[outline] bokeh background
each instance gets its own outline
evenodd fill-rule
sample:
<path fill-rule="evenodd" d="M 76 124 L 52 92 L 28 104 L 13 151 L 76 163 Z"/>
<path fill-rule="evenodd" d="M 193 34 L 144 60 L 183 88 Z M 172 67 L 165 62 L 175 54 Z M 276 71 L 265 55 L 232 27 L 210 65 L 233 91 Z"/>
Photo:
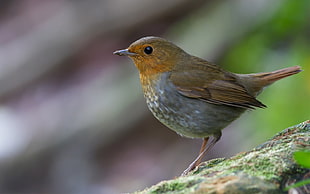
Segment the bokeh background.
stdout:
<path fill-rule="evenodd" d="M 247 151 L 265 141 L 281 130 L 310 118 L 310 0 L 304 0 L 221 0 L 217 1 L 157 0 L 148 1 L 140 0 L 94 0 L 82 1 L 60 0 L 3 0 L 0 7 L 0 193 L 64 193 L 69 194 L 100 193 L 121 193 L 139 190 L 165 179 L 170 179 L 179 175 L 196 156 L 202 140 L 182 138 L 159 123 L 147 109 L 139 82 L 138 73 L 133 64 L 129 59 L 112 55 L 112 51 L 125 48 L 136 39 L 149 35 L 161 36 L 174 42 L 185 50 L 192 54 L 221 65 L 226 69 L 238 73 L 246 73 L 270 71 L 290 66 L 300 65 L 304 71 L 299 74 L 280 81 L 266 89 L 258 98 L 269 108 L 248 112 L 224 130 L 221 140 L 205 158 L 228 157 L 239 152 Z"/>

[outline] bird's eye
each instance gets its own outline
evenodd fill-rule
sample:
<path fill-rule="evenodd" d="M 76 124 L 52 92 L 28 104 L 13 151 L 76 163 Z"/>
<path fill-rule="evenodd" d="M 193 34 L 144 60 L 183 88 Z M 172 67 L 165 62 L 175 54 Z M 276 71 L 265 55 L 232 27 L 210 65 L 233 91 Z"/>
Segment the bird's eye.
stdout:
<path fill-rule="evenodd" d="M 153 48 L 151 46 L 147 46 L 146 48 L 145 46 L 144 53 L 145 53 L 149 55 L 150 54 L 153 52 Z"/>

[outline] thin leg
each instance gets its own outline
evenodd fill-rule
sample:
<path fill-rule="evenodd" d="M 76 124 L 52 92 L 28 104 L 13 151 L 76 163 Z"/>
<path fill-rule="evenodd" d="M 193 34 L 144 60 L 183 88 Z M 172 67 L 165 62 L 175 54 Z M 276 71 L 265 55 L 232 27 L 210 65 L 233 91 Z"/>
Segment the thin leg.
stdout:
<path fill-rule="evenodd" d="M 200 151 L 198 156 L 189 166 L 182 174 L 181 176 L 187 175 L 187 174 L 197 166 L 199 165 L 202 159 L 205 155 L 220 139 L 222 134 L 221 135 L 221 131 L 218 133 L 213 135 L 213 136 L 212 140 L 208 146 L 207 147 L 207 143 L 209 139 L 209 137 L 204 138 Z"/>
<path fill-rule="evenodd" d="M 203 139 L 203 142 L 200 149 L 198 157 L 191 163 L 195 162 L 194 166 L 197 166 L 201 161 L 204 155 L 202 154 L 204 151 L 206 147 L 209 140 L 209 137 L 207 137 Z"/>

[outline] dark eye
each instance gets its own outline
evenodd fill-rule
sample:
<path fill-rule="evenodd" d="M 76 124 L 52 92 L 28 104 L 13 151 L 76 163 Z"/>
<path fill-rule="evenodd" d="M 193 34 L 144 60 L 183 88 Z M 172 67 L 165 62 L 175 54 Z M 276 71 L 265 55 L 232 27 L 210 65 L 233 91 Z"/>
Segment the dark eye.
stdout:
<path fill-rule="evenodd" d="M 149 55 L 150 54 L 153 52 L 153 48 L 151 46 L 147 46 L 146 48 L 145 46 L 144 53 L 145 53 Z"/>

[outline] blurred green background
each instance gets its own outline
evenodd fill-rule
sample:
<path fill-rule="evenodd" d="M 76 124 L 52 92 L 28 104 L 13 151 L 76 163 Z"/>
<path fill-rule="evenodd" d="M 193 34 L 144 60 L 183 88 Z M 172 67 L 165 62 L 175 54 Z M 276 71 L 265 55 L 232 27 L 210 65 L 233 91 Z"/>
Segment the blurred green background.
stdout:
<path fill-rule="evenodd" d="M 147 109 L 141 89 L 137 70 L 129 59 L 112 55 L 113 51 L 125 48 L 133 41 L 148 35 L 160 36 L 172 41 L 189 53 L 215 63 L 230 71 L 237 73 L 251 73 L 277 70 L 286 67 L 298 65 L 302 67 L 303 72 L 275 83 L 264 90 L 258 98 L 269 108 L 248 111 L 224 130 L 222 138 L 205 159 L 228 157 L 240 152 L 246 151 L 262 143 L 283 129 L 309 119 L 310 100 L 310 0 L 276 0 L 272 1 L 260 0 L 243 0 L 197 1 L 175 0 L 170 1 L 158 0 L 149 1 L 137 0 L 91 0 L 87 1 L 51 0 L 36 1 L 28 0 L 3 1 L 0 14 L 0 175 L 0 193 L 115 193 L 130 192 L 144 188 L 165 179 L 169 179 L 179 175 L 197 154 L 202 140 L 182 138 L 158 122 Z"/>

